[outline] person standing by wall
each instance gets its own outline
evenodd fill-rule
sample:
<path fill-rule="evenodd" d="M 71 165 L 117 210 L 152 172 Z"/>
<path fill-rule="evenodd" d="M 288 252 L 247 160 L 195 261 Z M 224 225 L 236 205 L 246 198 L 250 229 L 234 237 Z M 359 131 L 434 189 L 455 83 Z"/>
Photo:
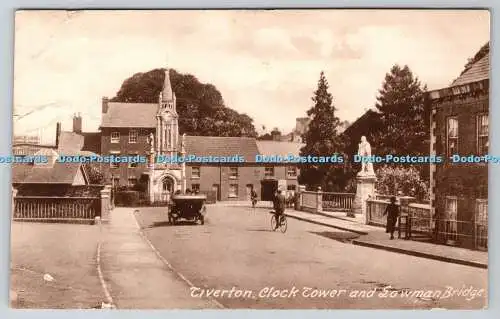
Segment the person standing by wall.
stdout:
<path fill-rule="evenodd" d="M 396 197 L 394 196 L 390 199 L 391 203 L 387 206 L 385 211 L 383 215 L 387 215 L 386 232 L 386 233 L 390 233 L 390 240 L 394 239 L 394 232 L 396 227 L 396 223 L 399 215 L 400 213 L 398 205 L 396 205 Z"/>

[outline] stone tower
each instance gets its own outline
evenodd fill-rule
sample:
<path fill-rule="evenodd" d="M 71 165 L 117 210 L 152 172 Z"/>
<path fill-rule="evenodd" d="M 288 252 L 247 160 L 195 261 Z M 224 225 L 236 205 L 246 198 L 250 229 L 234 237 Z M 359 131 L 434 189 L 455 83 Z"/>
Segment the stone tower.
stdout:
<path fill-rule="evenodd" d="M 158 107 L 158 111 L 156 117 L 157 121 L 156 134 L 156 143 L 155 148 L 156 154 L 172 156 L 178 152 L 179 135 L 178 134 L 178 115 L 176 109 L 176 98 L 171 86 L 170 75 L 169 69 L 166 69 L 163 87 L 162 91 L 159 96 Z"/>

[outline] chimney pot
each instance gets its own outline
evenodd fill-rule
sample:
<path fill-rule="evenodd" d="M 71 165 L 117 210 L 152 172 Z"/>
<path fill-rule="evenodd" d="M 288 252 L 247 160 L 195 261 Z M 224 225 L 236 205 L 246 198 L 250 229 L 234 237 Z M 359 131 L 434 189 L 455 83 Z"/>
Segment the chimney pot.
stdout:
<path fill-rule="evenodd" d="M 73 119 L 73 132 L 78 133 L 82 133 L 82 118 L 81 118 L 78 113 L 78 116 L 75 116 Z"/>
<path fill-rule="evenodd" d="M 109 101 L 108 97 L 103 97 L 102 100 L 102 113 L 107 113 L 108 109 L 108 105 Z"/>

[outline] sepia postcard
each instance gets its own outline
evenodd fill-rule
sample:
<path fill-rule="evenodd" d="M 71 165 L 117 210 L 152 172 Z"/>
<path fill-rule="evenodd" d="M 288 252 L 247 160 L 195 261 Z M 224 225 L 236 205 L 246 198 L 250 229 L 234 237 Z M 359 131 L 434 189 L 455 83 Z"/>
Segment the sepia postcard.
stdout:
<path fill-rule="evenodd" d="M 500 163 L 500 157 L 489 153 L 490 14 L 488 10 L 299 9 L 295 10 L 19 10 L 15 17 L 13 128 L 12 154 L 0 158 L 1 163 L 12 167 L 10 307 L 14 308 L 49 309 L 486 309 L 488 305 L 488 167 Z"/>

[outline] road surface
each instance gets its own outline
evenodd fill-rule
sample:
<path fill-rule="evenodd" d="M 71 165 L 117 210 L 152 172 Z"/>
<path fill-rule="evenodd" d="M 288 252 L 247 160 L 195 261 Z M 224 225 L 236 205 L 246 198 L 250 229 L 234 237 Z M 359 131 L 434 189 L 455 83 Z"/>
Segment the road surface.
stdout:
<path fill-rule="evenodd" d="M 270 216 L 265 209 L 258 208 L 209 206 L 206 225 L 169 225 L 163 208 L 141 208 L 136 217 L 145 235 L 168 263 L 194 286 L 189 291 L 192 298 L 215 297 L 225 308 L 284 309 L 425 309 L 437 308 L 460 309 L 475 309 L 487 307 L 487 270 L 436 261 L 352 245 L 345 240 L 357 235 L 288 218 L 288 230 L 285 234 L 270 231 Z"/>

